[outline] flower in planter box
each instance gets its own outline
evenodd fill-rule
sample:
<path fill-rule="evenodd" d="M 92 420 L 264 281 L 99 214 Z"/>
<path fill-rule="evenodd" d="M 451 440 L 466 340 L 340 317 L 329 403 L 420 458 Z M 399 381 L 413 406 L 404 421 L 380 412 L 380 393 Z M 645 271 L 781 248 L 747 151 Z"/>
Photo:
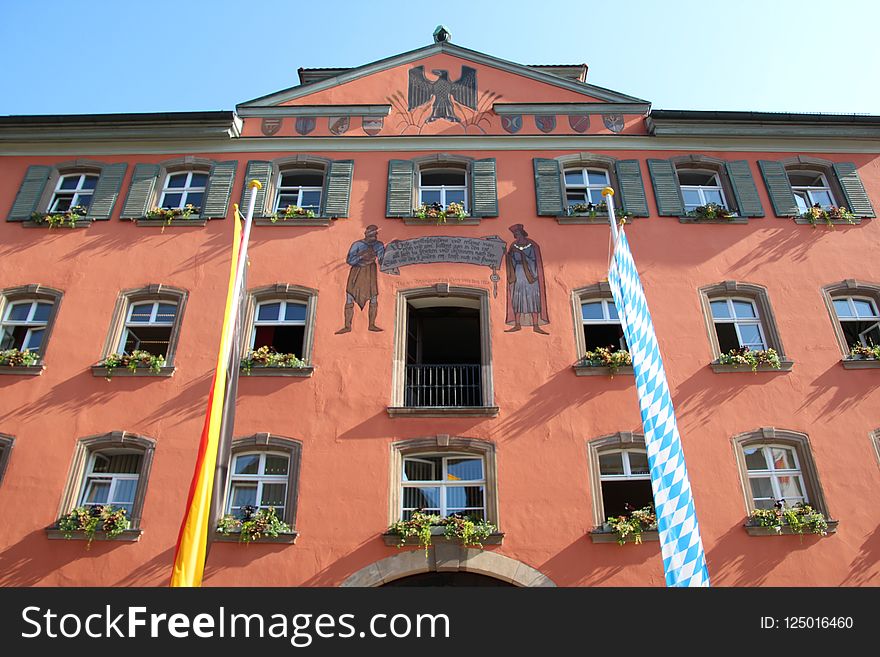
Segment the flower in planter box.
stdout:
<path fill-rule="evenodd" d="M 164 221 L 166 226 L 171 224 L 174 220 L 179 219 L 186 220 L 190 218 L 195 214 L 200 213 L 200 208 L 191 204 L 187 204 L 182 208 L 154 208 L 148 211 L 145 216 L 146 219 L 160 219 Z"/>
<path fill-rule="evenodd" d="M 810 533 L 825 536 L 828 532 L 828 522 L 822 513 L 805 503 L 799 502 L 792 507 L 786 505 L 784 499 L 775 501 L 772 509 L 757 509 L 750 514 L 749 525 L 773 528 L 778 534 L 782 533 L 784 527 L 788 527 L 794 532 L 798 534 Z"/>
<path fill-rule="evenodd" d="M 277 517 L 275 508 L 261 509 L 252 505 L 241 506 L 241 518 L 231 515 L 226 515 L 219 519 L 216 531 L 221 534 L 227 535 L 238 534 L 240 542 L 249 543 L 264 537 L 276 537 L 280 534 L 290 532 L 292 527 Z"/>
<path fill-rule="evenodd" d="M 18 349 L 8 349 L 0 351 L 0 366 L 17 367 L 27 367 L 35 365 L 39 362 L 40 358 L 39 354 L 26 349 L 23 352 Z"/>
<path fill-rule="evenodd" d="M 736 367 L 747 366 L 756 372 L 759 365 L 765 365 L 777 369 L 781 369 L 781 363 L 777 352 L 771 348 L 764 350 L 752 350 L 747 347 L 737 349 L 731 349 L 728 353 L 723 353 L 719 356 L 718 363 L 724 365 L 732 365 Z"/>
<path fill-rule="evenodd" d="M 849 357 L 855 359 L 869 359 L 880 360 L 880 345 L 873 345 L 866 346 L 859 344 L 854 344 L 851 348 Z"/>
<path fill-rule="evenodd" d="M 410 520 L 401 520 L 394 523 L 388 528 L 388 533 L 400 536 L 398 547 L 403 547 L 407 538 L 418 538 L 419 544 L 424 547 L 427 559 L 429 555 L 429 548 L 431 544 L 433 527 L 445 527 L 444 534 L 447 538 L 453 538 L 461 540 L 464 546 L 476 546 L 482 548 L 482 541 L 496 531 L 498 528 L 482 519 L 454 514 L 445 518 L 437 514 L 428 514 L 416 509 L 411 515 Z"/>
<path fill-rule="evenodd" d="M 311 209 L 307 209 L 297 206 L 289 205 L 282 211 L 277 212 L 270 216 L 270 222 L 275 223 L 279 220 L 295 219 L 300 218 L 312 218 L 316 216 L 315 212 Z"/>
<path fill-rule="evenodd" d="M 612 375 L 622 366 L 628 366 L 632 365 L 632 358 L 630 353 L 626 350 L 620 349 L 616 349 L 612 346 L 598 348 L 586 352 L 580 363 L 585 366 L 596 367 L 609 367 Z"/>
<path fill-rule="evenodd" d="M 833 229 L 835 221 L 844 221 L 849 224 L 855 224 L 856 216 L 845 207 L 838 207 L 832 206 L 828 208 L 823 208 L 818 202 L 799 216 L 806 220 L 815 228 L 820 220 Z"/>
<path fill-rule="evenodd" d="M 698 206 L 693 210 L 687 212 L 685 216 L 705 219 L 730 219 L 735 216 L 725 206 L 711 202 L 701 206 Z"/>
<path fill-rule="evenodd" d="M 619 545 L 624 545 L 628 536 L 632 535 L 634 543 L 642 544 L 642 531 L 657 531 L 657 519 L 653 506 L 648 506 L 638 509 L 626 502 L 625 506 L 626 514 L 607 518 L 606 522 L 617 535 L 617 541 Z"/>
<path fill-rule="evenodd" d="M 66 225 L 71 228 L 75 227 L 78 220 L 87 214 L 87 208 L 80 205 L 76 205 L 63 212 L 49 213 L 33 212 L 30 220 L 37 224 L 47 223 L 50 229 Z"/>
<path fill-rule="evenodd" d="M 413 212 L 414 216 L 421 219 L 435 220 L 438 223 L 445 223 L 447 218 L 454 218 L 460 221 L 467 218 L 468 214 L 464 209 L 462 204 L 451 202 L 444 208 L 440 203 L 423 204 Z"/>
<path fill-rule="evenodd" d="M 135 373 L 138 368 L 146 368 L 155 373 L 160 373 L 162 368 L 165 364 L 165 358 L 161 355 L 154 355 L 147 351 L 143 350 L 134 350 L 129 354 L 110 354 L 97 365 L 106 368 L 107 372 L 106 378 L 110 380 L 113 370 L 120 367 L 126 368 Z"/>
<path fill-rule="evenodd" d="M 268 346 L 263 346 L 249 352 L 246 357 L 241 360 L 241 367 L 246 374 L 250 374 L 253 367 L 280 368 L 301 368 L 307 366 L 306 362 L 297 357 L 292 353 L 279 353 L 275 351 L 274 347 Z"/>
<path fill-rule="evenodd" d="M 131 525 L 126 516 L 126 509 L 119 507 L 109 505 L 94 505 L 77 507 L 58 520 L 58 527 L 64 534 L 67 539 L 72 538 L 75 532 L 83 532 L 88 539 L 87 548 L 91 545 L 97 531 L 102 529 L 106 534 L 107 538 L 113 538 L 123 533 Z"/>

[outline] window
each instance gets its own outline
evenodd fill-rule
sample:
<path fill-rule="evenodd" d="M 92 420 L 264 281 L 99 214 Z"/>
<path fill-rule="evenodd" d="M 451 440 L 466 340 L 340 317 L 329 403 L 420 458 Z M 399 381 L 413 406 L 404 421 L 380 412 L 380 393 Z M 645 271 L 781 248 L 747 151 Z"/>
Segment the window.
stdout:
<path fill-rule="evenodd" d="M 125 353 L 130 354 L 136 350 L 146 351 L 153 355 L 167 357 L 172 333 L 177 315 L 177 304 L 172 302 L 152 301 L 133 303 L 129 306 L 125 324 L 117 353 Z"/>
<path fill-rule="evenodd" d="M 867 346 L 880 345 L 880 314 L 873 299 L 863 297 L 846 296 L 833 298 L 833 304 L 846 344 Z"/>
<path fill-rule="evenodd" d="M 317 292 L 312 289 L 289 284 L 280 283 L 250 291 L 246 322 L 253 328 L 244 347 L 243 357 L 247 356 L 248 352 L 265 347 L 279 354 L 293 354 L 298 358 L 310 365 L 314 332 L 317 298 Z M 283 368 L 275 372 L 297 375 L 296 368 Z M 268 373 L 255 367 L 250 374 Z"/>
<path fill-rule="evenodd" d="M 813 461 L 808 438 L 805 434 L 769 427 L 734 436 L 733 442 L 742 481 L 748 512 L 772 508 L 777 501 L 784 500 L 785 505 L 791 507 L 800 502 L 807 503 L 828 516 L 815 465 Z"/>
<path fill-rule="evenodd" d="M 2 483 L 10 456 L 14 443 L 14 437 L 3 434 L 0 434 L 0 483 Z"/>
<path fill-rule="evenodd" d="M 79 439 L 76 445 L 66 488 L 63 494 L 59 512 L 59 518 L 71 511 L 74 507 L 109 504 L 118 507 L 125 508 L 133 530 L 139 528 L 156 442 L 149 438 L 122 431 Z"/>
<path fill-rule="evenodd" d="M 440 205 L 445 210 L 452 202 L 463 206 L 466 212 L 468 208 L 467 187 L 467 174 L 465 168 L 435 167 L 424 167 L 419 169 L 419 205 Z"/>
<path fill-rule="evenodd" d="M 389 523 L 409 519 L 415 510 L 446 516 L 457 514 L 486 520 L 498 526 L 498 503 L 496 491 L 495 445 L 487 441 L 444 435 L 408 440 L 392 444 L 392 479 L 390 501 Z"/>
<path fill-rule="evenodd" d="M 90 455 L 85 475 L 82 496 L 78 504 L 85 506 L 107 505 L 124 508 L 130 517 L 132 512 L 138 483 L 142 454 L 136 451 L 118 450 L 107 449 L 103 451 L 96 451 Z"/>
<path fill-rule="evenodd" d="M 627 347 L 621 324 L 614 301 L 610 299 L 599 299 L 581 302 L 581 311 L 585 351 L 591 351 L 599 347 L 611 347 L 612 351 L 619 349 L 626 350 Z"/>
<path fill-rule="evenodd" d="M 388 408 L 390 414 L 430 414 L 437 411 L 429 409 L 444 409 L 443 414 L 494 415 L 498 410 L 492 404 L 494 398 L 491 379 L 487 291 L 440 284 L 434 287 L 403 291 L 398 296 L 398 321 L 395 326 L 395 365 L 393 371 L 392 405 Z"/>
<path fill-rule="evenodd" d="M 701 206 L 711 203 L 729 208 L 721 183 L 719 174 L 714 171 L 698 169 L 681 168 L 677 170 L 677 174 L 684 204 L 685 211 L 690 212 Z"/>
<path fill-rule="evenodd" d="M 0 350 L 16 349 L 20 351 L 28 350 L 44 357 L 49 338 L 62 297 L 62 291 L 37 285 L 28 285 L 14 288 L 8 288 L 0 292 Z"/>
<path fill-rule="evenodd" d="M 699 291 L 714 359 L 717 361 L 720 355 L 734 349 L 765 350 L 773 348 L 780 357 L 782 371 L 790 371 L 793 362 L 786 358 L 766 288 L 759 285 L 734 281 L 724 282 L 702 288 Z M 717 363 L 712 365 L 716 372 L 729 370 L 716 368 Z"/>
<path fill-rule="evenodd" d="M 324 181 L 323 170 L 302 170 L 282 171 L 279 175 L 276 198 L 273 210 L 283 212 L 289 205 L 313 211 L 316 215 L 321 213 L 321 200 Z"/>
<path fill-rule="evenodd" d="M 102 359 L 111 354 L 129 354 L 136 350 L 145 351 L 155 356 L 164 356 L 166 366 L 171 372 L 187 296 L 187 291 L 158 284 L 152 284 L 143 288 L 122 291 L 118 297 L 108 337 L 102 355 Z"/>
<path fill-rule="evenodd" d="M 722 353 L 741 348 L 747 348 L 751 350 L 765 350 L 767 346 L 756 307 L 752 301 L 747 299 L 725 298 L 710 300 L 712 316 L 720 349 Z"/>
<path fill-rule="evenodd" d="M 99 177 L 98 175 L 81 173 L 75 173 L 60 176 L 48 208 L 48 212 L 63 212 L 68 210 L 72 207 L 79 206 L 89 209 Z"/>
<path fill-rule="evenodd" d="M 230 491 L 227 512 L 238 517 L 242 517 L 242 506 L 253 506 L 262 509 L 274 508 L 279 516 L 283 519 L 290 463 L 289 455 L 264 452 L 262 453 L 246 453 L 235 456 L 230 474 Z"/>
<path fill-rule="evenodd" d="M 594 504 L 594 519 L 596 527 L 601 527 L 608 517 L 623 515 L 627 512 L 627 505 L 637 509 L 653 505 L 653 496 L 643 435 L 626 432 L 620 432 L 592 440 L 587 443 L 590 471 L 590 482 Z"/>
<path fill-rule="evenodd" d="M 166 209 L 183 208 L 189 204 L 200 210 L 202 206 L 206 187 L 209 176 L 208 172 L 194 171 L 179 172 L 169 173 L 165 178 L 159 206 Z"/>
<path fill-rule="evenodd" d="M 48 322 L 52 314 L 53 303 L 49 301 L 29 300 L 23 300 L 8 303 L 3 317 L 2 328 L 2 341 L 0 341 L 0 350 L 15 349 L 22 351 L 29 350 L 35 352 L 39 352 L 42 345 Z"/>
<path fill-rule="evenodd" d="M 403 473 L 401 483 L 401 519 L 408 520 L 414 511 L 419 510 L 444 517 L 455 514 L 482 519 L 486 517 L 485 494 L 485 471 L 483 458 L 463 454 L 443 455 L 422 454 L 403 458 Z"/>
<path fill-rule="evenodd" d="M 302 446 L 301 441 L 265 433 L 260 433 L 234 440 L 232 444 L 224 513 L 241 517 L 243 506 L 253 506 L 263 509 L 274 508 L 278 517 L 293 528 L 295 524 L 299 472 Z"/>
<path fill-rule="evenodd" d="M 611 184 L 607 170 L 591 168 L 565 168 L 564 175 L 567 206 L 571 207 L 576 204 L 590 204 L 597 205 L 603 202 L 602 190 Z"/>
<path fill-rule="evenodd" d="M 820 172 L 804 170 L 788 170 L 787 173 L 799 212 L 804 213 L 811 207 L 817 204 L 826 209 L 837 205 L 825 174 Z"/>

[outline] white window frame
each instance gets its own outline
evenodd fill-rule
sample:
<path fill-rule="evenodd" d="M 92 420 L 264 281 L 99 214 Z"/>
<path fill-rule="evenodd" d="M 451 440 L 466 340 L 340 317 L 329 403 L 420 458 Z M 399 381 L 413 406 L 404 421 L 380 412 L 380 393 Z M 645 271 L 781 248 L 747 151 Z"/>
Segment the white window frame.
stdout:
<path fill-rule="evenodd" d="M 876 320 L 874 324 L 864 331 L 858 334 L 861 345 L 866 347 L 870 346 L 867 341 L 865 335 L 876 328 L 880 328 L 880 313 L 873 298 L 854 295 L 848 295 L 846 296 L 836 296 L 832 297 L 832 306 L 834 309 L 836 317 L 841 324 L 845 322 L 860 322 Z M 867 302 L 871 307 L 873 314 L 866 316 L 858 315 L 854 301 Z M 836 301 L 846 301 L 853 315 L 846 317 L 841 317 L 837 311 Z"/>
<path fill-rule="evenodd" d="M 756 445 L 752 444 L 742 444 L 744 461 L 749 481 L 747 490 L 754 508 L 759 508 L 750 483 L 753 478 L 770 479 L 772 491 L 774 496 L 773 503 L 783 498 L 778 478 L 783 477 L 795 477 L 799 480 L 800 488 L 803 494 L 800 500 L 805 504 L 809 504 L 808 490 L 806 486 L 798 455 L 798 450 L 791 445 L 779 444 Z M 769 464 L 769 469 L 757 470 L 751 470 L 745 460 L 747 451 L 753 449 L 764 451 L 765 462 Z M 787 450 L 792 456 L 794 468 L 782 469 L 777 469 L 772 458 L 772 448 Z M 795 504 L 789 504 L 786 498 L 786 507 L 791 507 Z M 756 498 L 763 501 L 768 498 Z"/>
<path fill-rule="evenodd" d="M 599 298 L 580 299 L 581 317 L 582 325 L 586 326 L 593 325 L 599 325 L 603 326 L 612 325 L 622 326 L 619 312 L 613 299 Z M 601 303 L 603 319 L 585 319 L 583 316 L 583 306 L 587 304 Z M 618 349 L 623 350 L 627 350 L 628 346 L 626 343 L 625 336 L 621 336 L 619 342 Z M 611 318 L 609 308 L 609 304 L 615 308 L 618 318 L 616 319 Z"/>
<path fill-rule="evenodd" d="M 398 518 L 403 519 L 405 512 L 411 512 L 417 509 L 404 506 L 405 495 L 404 490 L 408 488 L 440 488 L 439 511 L 430 511 L 440 515 L 445 518 L 449 515 L 447 500 L 447 489 L 452 488 L 478 487 L 482 489 L 483 506 L 479 508 L 465 509 L 460 512 L 464 515 L 471 515 L 479 511 L 484 519 L 488 518 L 487 513 L 487 501 L 486 458 L 481 455 L 466 453 L 417 453 L 403 456 L 401 463 L 400 478 L 400 504 Z M 405 480 L 406 461 L 424 461 L 429 458 L 433 459 L 442 458 L 440 480 Z M 447 480 L 449 459 L 468 459 L 481 461 L 482 478 L 478 480 Z"/>
<path fill-rule="evenodd" d="M 78 504 L 80 506 L 100 506 L 107 505 L 125 508 L 128 516 L 132 516 L 134 507 L 137 501 L 137 497 L 140 474 L 141 462 L 138 468 L 138 473 L 133 474 L 125 473 L 94 473 L 94 467 L 99 457 L 108 458 L 108 455 L 99 450 L 90 453 L 87 467 L 84 476 Z M 98 481 L 103 482 L 109 481 L 110 485 L 107 496 L 107 502 L 86 502 L 91 484 Z M 133 501 L 121 503 L 114 501 L 114 495 L 120 481 L 136 481 Z M 143 460 L 143 452 L 130 452 L 136 454 Z"/>
<path fill-rule="evenodd" d="M 257 302 L 254 312 L 254 318 L 250 341 L 250 347 L 254 348 L 257 331 L 257 328 L 261 326 L 306 326 L 308 319 L 308 303 L 305 301 L 278 298 L 280 299 L 267 299 Z M 275 304 L 273 303 L 280 303 L 278 319 L 274 320 L 259 320 L 260 308 L 265 305 Z M 304 307 L 305 317 L 301 320 L 290 320 L 282 319 L 286 314 L 287 305 L 295 305 Z M 300 358 L 304 358 L 304 354 L 300 354 Z"/>
<path fill-rule="evenodd" d="M 233 504 L 235 483 L 250 484 L 256 483 L 256 489 L 255 506 L 260 509 L 267 509 L 271 507 L 260 504 L 264 484 L 284 484 L 284 492 L 282 505 L 274 507 L 279 518 L 285 519 L 286 515 L 292 464 L 291 453 L 259 450 L 251 450 L 233 453 L 228 478 L 229 482 L 228 487 L 226 507 L 226 513 L 235 515 Z M 235 465 L 239 457 L 259 455 L 258 474 L 235 474 Z M 281 475 L 265 475 L 266 460 L 267 456 L 286 458 L 288 465 L 288 473 Z"/>
<path fill-rule="evenodd" d="M 61 175 L 58 180 L 50 203 L 48 208 L 48 212 L 58 212 L 57 206 L 61 196 L 71 196 L 71 200 L 68 209 L 82 204 L 81 197 L 89 197 L 89 205 L 84 207 L 90 207 L 100 176 L 93 173 L 71 173 Z M 70 189 L 62 189 L 61 187 L 65 179 L 79 177 L 76 188 Z M 87 178 L 95 178 L 95 186 L 90 189 L 82 189 Z M 65 212 L 68 210 L 59 210 Z"/>
<path fill-rule="evenodd" d="M 29 328 L 28 329 L 22 342 L 21 351 L 29 350 L 34 353 L 40 353 L 45 343 L 45 333 L 54 310 L 54 303 L 45 299 L 16 299 L 7 302 L 2 323 L 0 323 L 0 337 L 5 334 L 5 330 L 6 326 L 17 327 L 21 326 Z M 26 320 L 13 320 L 9 319 L 14 307 L 26 303 L 31 304 Z M 35 321 L 33 318 L 40 303 L 47 304 L 50 306 L 49 317 L 44 321 Z M 33 332 L 37 330 L 43 330 L 43 337 L 40 343 L 40 347 L 36 349 L 31 349 L 27 346 L 31 339 Z"/>
<path fill-rule="evenodd" d="M 206 191 L 210 175 L 209 171 L 199 170 L 189 170 L 185 171 L 172 171 L 168 172 L 164 179 L 162 192 L 159 207 L 171 209 L 184 209 L 188 203 L 190 193 L 202 193 L 202 202 L 197 206 L 193 204 L 196 209 L 201 209 L 205 199 L 204 195 Z M 172 177 L 179 176 L 184 174 L 187 176 L 183 187 L 168 187 L 169 183 Z M 178 205 L 172 206 L 167 206 L 165 200 L 167 194 L 181 194 L 181 199 Z M 206 181 L 204 186 L 192 186 L 192 179 L 193 175 L 206 175 Z"/>
<path fill-rule="evenodd" d="M 444 210 L 448 207 L 446 196 L 447 191 L 463 191 L 463 205 L 465 212 L 469 212 L 468 175 L 468 170 L 465 168 L 453 167 L 424 167 L 419 169 L 419 187 L 418 192 L 419 206 L 426 204 L 422 199 L 422 195 L 423 191 L 440 191 L 440 204 Z M 424 185 L 421 177 L 425 174 L 435 174 L 437 173 L 459 173 L 463 175 L 464 179 L 463 185 Z"/>
<path fill-rule="evenodd" d="M 751 299 L 739 297 L 713 297 L 709 299 L 709 308 L 714 327 L 717 323 L 733 324 L 736 334 L 740 349 L 747 347 L 751 350 L 755 350 L 753 345 L 745 345 L 740 330 L 740 325 L 756 325 L 761 339 L 761 350 L 767 350 L 769 346 L 763 326 L 761 317 L 756 303 Z M 753 318 L 740 318 L 736 316 L 733 301 L 747 303 L 752 307 L 755 315 Z M 726 301 L 730 318 L 716 318 L 711 304 L 721 301 Z M 719 350 L 721 350 L 719 337 Z"/>
<path fill-rule="evenodd" d="M 574 204 L 568 200 L 568 192 L 583 193 L 585 197 L 584 204 L 593 203 L 595 206 L 604 201 L 601 193 L 604 188 L 611 186 L 611 180 L 609 172 L 605 169 L 594 167 L 566 167 L 563 172 L 563 178 L 566 196 L 565 197 L 566 207 Z M 565 174 L 569 172 L 581 172 L 584 181 L 584 185 L 569 184 Z M 606 182 L 600 185 L 589 183 L 589 172 L 600 173 L 604 176 Z M 593 196 L 592 192 L 597 192 L 599 200 L 592 200 Z"/>
<path fill-rule="evenodd" d="M 639 473 L 633 474 L 629 459 L 629 453 L 637 453 L 646 455 L 646 449 L 630 448 L 623 448 L 615 449 L 599 449 L 598 456 L 600 457 L 605 455 L 618 453 L 622 454 L 622 461 L 624 470 L 623 474 L 616 475 L 612 474 L 603 474 L 601 470 L 602 467 L 601 460 L 596 461 L 601 481 L 643 480 L 650 480 L 650 473 Z"/>
<path fill-rule="evenodd" d="M 179 315 L 180 307 L 177 301 L 171 300 L 159 300 L 151 301 L 130 301 L 126 313 L 126 317 L 116 354 L 125 354 L 125 347 L 130 329 L 149 327 L 169 327 L 170 331 L 168 345 L 166 352 L 171 349 L 171 341 L 173 338 L 174 327 Z M 131 318 L 133 311 L 136 307 L 144 306 L 152 303 L 149 322 L 132 322 Z M 175 315 L 173 319 L 169 321 L 157 319 L 158 312 L 160 304 L 175 306 Z"/>
<path fill-rule="evenodd" d="M 831 200 L 831 206 L 836 206 L 837 202 L 824 172 L 811 170 L 799 169 L 786 170 L 786 173 L 790 183 L 790 174 L 807 173 L 816 175 L 821 178 L 822 186 L 800 186 L 791 185 L 795 200 L 808 201 L 806 208 L 802 208 L 798 203 L 798 208 L 800 212 L 804 212 L 817 203 L 813 196 L 813 192 L 826 192 Z M 830 206 L 822 206 L 825 210 Z M 806 195 L 806 200 L 802 197 Z"/>
<path fill-rule="evenodd" d="M 283 211 L 288 206 L 281 207 L 281 196 L 296 194 L 297 202 L 289 205 L 311 209 L 318 215 L 323 201 L 323 184 L 320 186 L 302 186 L 298 185 L 287 187 L 282 187 L 282 183 L 284 175 L 306 174 L 326 176 L 326 172 L 315 169 L 289 169 L 279 172 L 277 181 L 275 199 L 273 210 L 275 212 Z M 302 206 L 302 197 L 304 192 L 319 192 L 318 206 Z"/>
<path fill-rule="evenodd" d="M 693 173 L 710 174 L 715 182 L 715 185 L 687 185 L 679 183 L 682 194 L 682 199 L 685 211 L 693 211 L 696 207 L 708 205 L 706 204 L 715 202 L 706 200 L 705 191 L 714 191 L 718 192 L 721 198 L 721 205 L 725 208 L 730 209 L 724 192 L 719 173 L 715 171 L 707 169 L 682 168 L 676 170 L 676 179 L 680 173 Z M 688 204 L 684 197 L 684 191 L 694 191 L 698 193 L 701 202 L 696 205 Z"/>

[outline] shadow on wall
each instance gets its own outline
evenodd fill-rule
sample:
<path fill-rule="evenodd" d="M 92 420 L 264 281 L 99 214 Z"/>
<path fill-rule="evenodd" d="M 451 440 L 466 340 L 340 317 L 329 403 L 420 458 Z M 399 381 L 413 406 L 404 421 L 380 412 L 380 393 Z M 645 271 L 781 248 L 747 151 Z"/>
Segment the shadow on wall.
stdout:
<path fill-rule="evenodd" d="M 638 409 L 634 377 L 621 375 L 613 376 L 577 377 L 571 369 L 565 369 L 556 373 L 545 383 L 531 390 L 529 400 L 514 410 L 508 411 L 496 430 L 497 435 L 504 436 L 505 440 L 535 433 L 535 427 L 542 427 L 558 416 L 567 412 L 580 412 L 583 405 L 606 394 L 622 393 L 632 395 L 632 409 Z M 506 411 L 510 405 L 501 404 Z M 583 435 L 591 435 L 590 431 L 585 431 Z"/>
<path fill-rule="evenodd" d="M 136 564 L 136 569 L 112 585 L 116 587 L 145 586 L 168 586 L 170 582 L 175 549 L 172 547 L 165 550 L 143 564 Z"/>
<path fill-rule="evenodd" d="M 588 534 L 569 545 L 537 568 L 541 572 L 562 587 L 570 586 L 627 585 L 612 581 L 632 568 L 638 567 L 638 573 L 625 580 L 629 585 L 650 586 L 662 586 L 665 582 L 662 570 L 662 561 L 659 542 L 646 542 L 640 545 L 630 544 L 621 547 L 615 543 L 601 544 L 593 544 Z M 653 572 L 647 576 L 645 571 L 646 568 L 652 568 Z"/>
<path fill-rule="evenodd" d="M 876 527 L 872 533 L 868 535 L 866 539 L 859 548 L 859 553 L 850 563 L 850 572 L 841 583 L 842 586 L 858 586 L 871 585 L 876 586 L 880 580 L 880 527 Z"/>
<path fill-rule="evenodd" d="M 828 396 L 821 409 L 817 414 L 832 419 L 852 409 L 853 405 L 863 400 L 876 389 L 878 385 L 876 376 L 872 370 L 857 371 L 849 372 L 850 376 L 846 377 L 850 389 L 845 389 L 840 386 L 841 376 L 841 367 L 840 363 L 836 363 L 820 376 L 811 382 L 811 390 L 805 397 L 798 410 L 804 410 L 810 408 L 815 410 L 822 399 Z"/>
<path fill-rule="evenodd" d="M 740 524 L 730 528 L 707 553 L 707 565 L 712 586 L 758 586 L 765 585 L 776 567 L 795 552 L 808 549 L 821 540 L 829 540 L 828 538 L 811 535 L 799 536 L 795 535 L 760 537 L 749 536 Z M 782 586 L 815 585 L 815 583 L 787 581 L 774 583 Z"/>
<path fill-rule="evenodd" d="M 395 552 L 391 552 L 383 543 L 378 535 L 363 543 L 352 551 L 348 551 L 341 558 L 337 559 L 303 582 L 301 586 L 314 586 L 335 587 L 340 585 L 346 578 L 365 567 L 382 559 L 396 554 L 398 549 L 394 548 Z"/>

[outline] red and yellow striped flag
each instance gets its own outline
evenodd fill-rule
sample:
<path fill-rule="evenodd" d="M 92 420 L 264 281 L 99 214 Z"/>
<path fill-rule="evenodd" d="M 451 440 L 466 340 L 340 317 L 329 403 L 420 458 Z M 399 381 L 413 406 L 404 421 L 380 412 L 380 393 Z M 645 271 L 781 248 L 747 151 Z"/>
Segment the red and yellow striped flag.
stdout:
<path fill-rule="evenodd" d="M 239 273 L 237 268 L 246 266 L 243 259 L 240 264 L 240 252 L 247 249 L 247 244 L 242 241 L 241 215 L 235 205 L 234 233 L 230 274 L 217 365 L 208 400 L 207 411 L 203 427 L 197 460 L 189 492 L 185 516 L 182 522 L 177 543 L 171 582 L 171 587 L 194 587 L 201 586 L 207 551 L 209 524 L 211 513 L 215 470 L 221 437 L 221 428 L 225 405 L 236 401 L 227 397 L 227 379 L 236 373 L 230 371 L 230 362 L 237 362 L 230 357 L 239 308 L 236 281 L 242 281 L 244 272 Z"/>

